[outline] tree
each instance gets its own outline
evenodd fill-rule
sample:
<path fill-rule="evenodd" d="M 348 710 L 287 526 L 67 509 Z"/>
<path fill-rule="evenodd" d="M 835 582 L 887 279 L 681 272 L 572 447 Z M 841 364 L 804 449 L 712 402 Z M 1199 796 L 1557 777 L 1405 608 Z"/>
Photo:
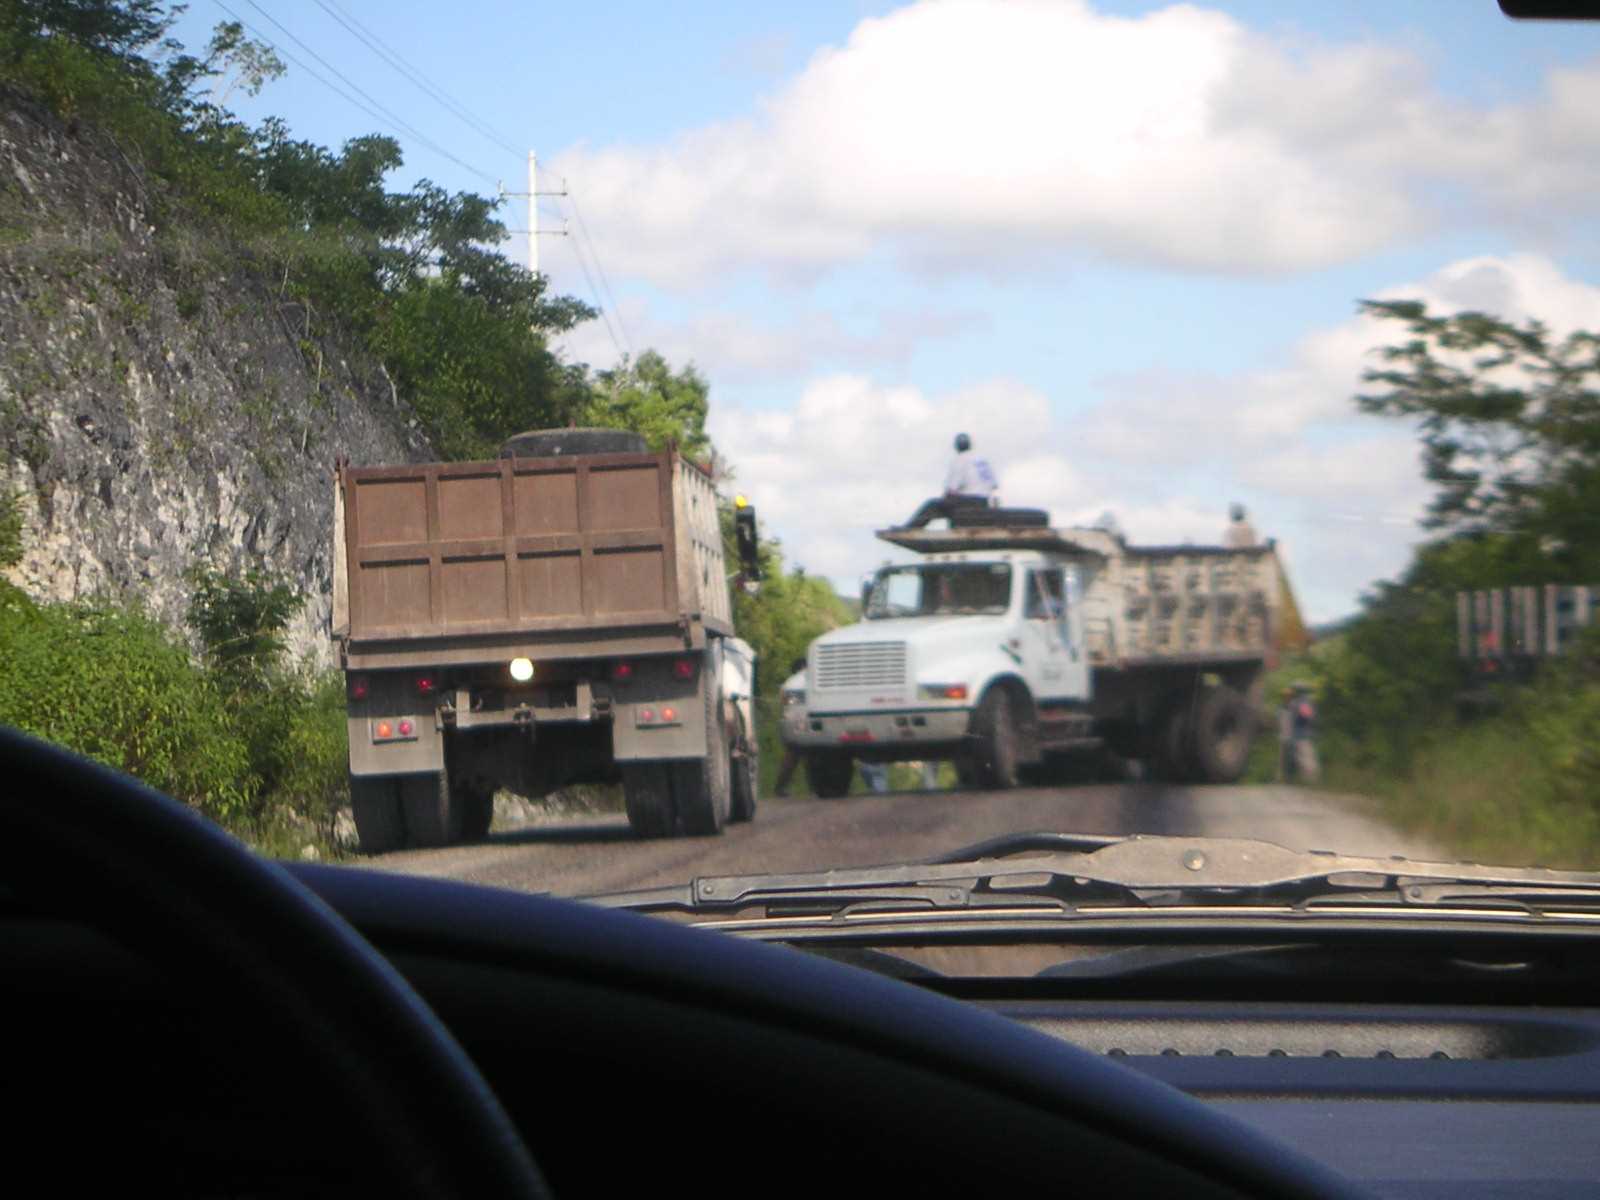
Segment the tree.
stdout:
<path fill-rule="evenodd" d="M 1360 306 L 1368 314 L 1405 325 L 1409 338 L 1378 350 L 1384 366 L 1363 373 L 1364 382 L 1385 388 L 1356 398 L 1363 412 L 1416 420 L 1421 435 L 1427 477 L 1438 489 L 1428 511 L 1428 525 L 1444 532 L 1509 543 L 1494 552 L 1500 558 L 1541 561 L 1544 581 L 1583 581 L 1600 572 L 1600 547 L 1595 536 L 1600 505 L 1600 336 L 1579 330 L 1557 341 L 1539 320 L 1518 325 L 1475 311 L 1437 318 L 1419 301 L 1365 302 Z"/>
<path fill-rule="evenodd" d="M 636 360 L 597 374 L 585 423 L 607 428 L 627 428 L 641 433 L 654 450 L 662 448 L 670 441 L 675 442 L 684 455 L 700 462 L 708 461 L 713 451 L 705 426 L 708 409 L 709 383 L 692 364 L 674 372 L 663 356 L 654 350 L 646 350 Z"/>

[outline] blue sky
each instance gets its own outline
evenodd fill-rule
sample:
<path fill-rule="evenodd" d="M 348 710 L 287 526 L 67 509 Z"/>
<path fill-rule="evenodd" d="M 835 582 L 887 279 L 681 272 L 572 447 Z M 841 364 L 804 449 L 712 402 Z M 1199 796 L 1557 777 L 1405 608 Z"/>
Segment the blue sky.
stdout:
<path fill-rule="evenodd" d="M 1595 224 L 1588 210 L 1600 148 L 1600 27 L 1508 23 L 1492 1 L 1195 4 L 944 0 L 917 7 L 852 3 L 508 5 L 226 0 L 226 6 L 298 64 L 257 98 L 229 97 L 243 117 L 283 116 L 297 136 L 327 144 L 386 127 L 311 77 L 330 73 L 284 30 L 473 171 L 398 133 L 408 159 L 396 183 L 426 177 L 453 189 L 523 191 L 526 161 L 452 117 L 329 15 L 352 16 L 514 147 L 537 148 L 549 179 L 566 178 L 572 197 L 545 202 L 551 225 L 580 206 L 630 343 L 698 364 L 712 381 L 714 435 L 793 559 L 845 585 L 883 556 L 869 535 L 935 487 L 957 422 L 993 455 L 1008 499 L 1081 520 L 1109 507 L 1136 540 L 1213 539 L 1230 499 L 1246 500 L 1263 530 L 1281 538 L 1306 605 L 1318 620 L 1349 612 L 1362 588 L 1403 565 L 1423 498 L 1410 432 L 1351 414 L 1363 354 L 1385 331 L 1354 318 L 1358 298 L 1400 293 L 1600 326 Z M 540 263 L 558 289 L 590 298 L 569 238 L 543 238 Z M 227 12 L 214 0 L 195 0 L 176 32 L 196 46 Z M 618 349 L 598 322 L 570 339 L 567 354 L 604 365 Z"/>

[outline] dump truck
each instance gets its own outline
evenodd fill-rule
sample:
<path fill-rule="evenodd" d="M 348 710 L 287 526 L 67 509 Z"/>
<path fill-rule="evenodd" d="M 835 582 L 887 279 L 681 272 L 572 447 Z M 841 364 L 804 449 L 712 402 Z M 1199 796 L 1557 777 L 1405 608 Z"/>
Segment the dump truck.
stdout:
<path fill-rule="evenodd" d="M 1265 671 L 1276 662 L 1283 614 L 1292 604 L 1275 546 L 1134 546 L 1103 529 L 1051 529 L 1042 514 L 1039 524 L 883 530 L 877 536 L 917 555 L 916 560 L 879 569 L 864 590 L 862 622 L 824 634 L 810 645 L 804 678 L 785 682 L 784 741 L 802 755 L 813 793 L 843 796 L 858 761 L 954 760 L 962 783 L 1001 788 L 1112 757 L 1151 763 L 1169 780 L 1228 783 L 1239 778 L 1249 758 Z"/>
<path fill-rule="evenodd" d="M 498 788 L 535 798 L 572 782 L 621 782 L 629 823 L 639 835 L 716 834 L 727 822 L 751 819 L 756 802 L 755 656 L 733 629 L 718 498 L 708 474 L 673 450 L 652 453 L 637 434 L 605 430 L 534 431 L 509 440 L 496 460 L 336 468 L 333 630 L 347 683 L 350 789 L 357 833 L 366 852 L 444 845 L 487 834 Z M 743 579 L 757 578 L 752 510 L 738 514 Z"/>

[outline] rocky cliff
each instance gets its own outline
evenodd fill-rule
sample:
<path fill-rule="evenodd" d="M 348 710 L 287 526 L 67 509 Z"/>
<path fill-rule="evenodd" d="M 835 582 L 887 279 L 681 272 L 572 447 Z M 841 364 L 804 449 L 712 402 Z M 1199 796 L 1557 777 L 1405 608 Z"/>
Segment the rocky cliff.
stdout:
<path fill-rule="evenodd" d="M 38 600 L 137 596 L 162 618 L 181 626 L 188 596 L 183 574 L 195 564 L 267 567 L 296 581 L 308 601 L 290 631 L 293 651 L 328 663 L 331 586 L 332 463 L 339 454 L 358 464 L 427 460 L 433 453 L 400 402 L 381 365 L 348 352 L 332 334 L 336 315 L 312 313 L 258 267 L 248 247 L 175 217 L 155 183 L 110 137 L 64 123 L 23 98 L 0 89 L 0 491 L 11 496 L 23 520 L 21 559 L 4 574 Z"/>

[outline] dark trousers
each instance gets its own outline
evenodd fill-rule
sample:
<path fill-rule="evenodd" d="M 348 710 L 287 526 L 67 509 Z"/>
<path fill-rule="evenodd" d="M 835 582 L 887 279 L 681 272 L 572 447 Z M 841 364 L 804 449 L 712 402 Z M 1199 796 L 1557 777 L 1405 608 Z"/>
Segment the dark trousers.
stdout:
<path fill-rule="evenodd" d="M 989 508 L 987 496 L 954 495 L 934 498 L 925 501 L 903 528 L 920 528 L 940 517 L 947 518 L 954 526 L 957 513 L 968 513 Z"/>

